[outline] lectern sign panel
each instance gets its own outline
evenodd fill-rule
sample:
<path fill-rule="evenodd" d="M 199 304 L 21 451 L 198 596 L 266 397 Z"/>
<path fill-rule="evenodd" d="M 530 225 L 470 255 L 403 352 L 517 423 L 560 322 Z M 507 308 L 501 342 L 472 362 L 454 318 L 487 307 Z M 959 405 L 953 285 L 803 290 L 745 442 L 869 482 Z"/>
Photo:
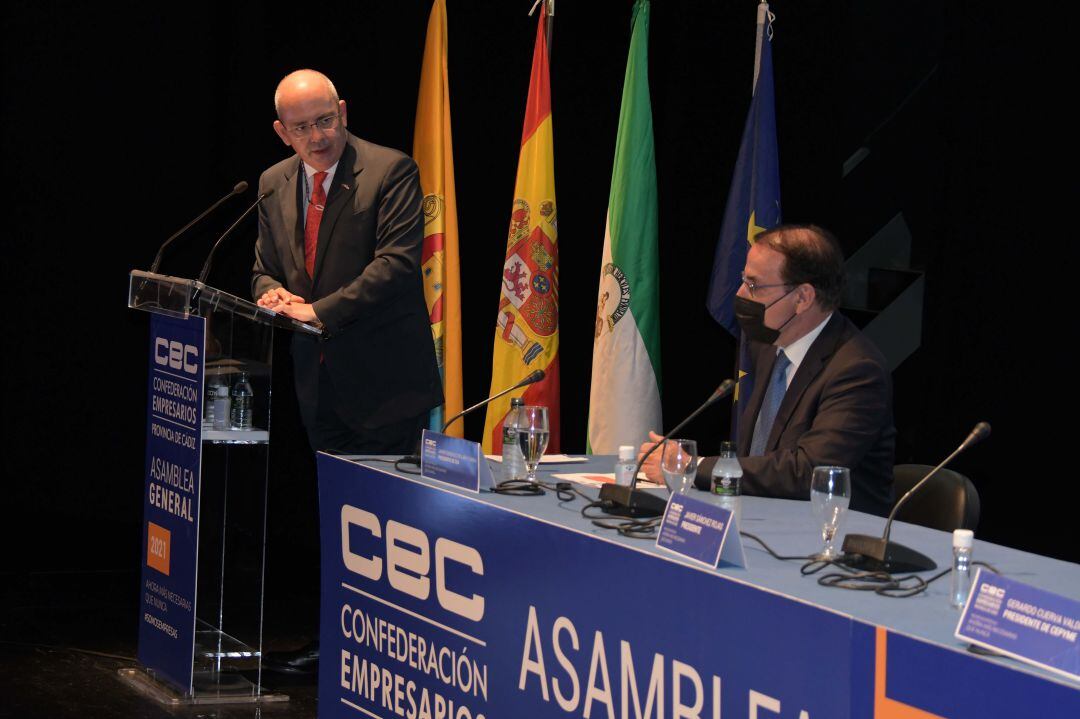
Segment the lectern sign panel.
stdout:
<path fill-rule="evenodd" d="M 186 693 L 191 688 L 194 644 L 202 401 L 205 347 L 205 319 L 196 317 L 184 319 L 152 314 L 148 391 L 146 456 L 138 660 L 162 678 Z"/>

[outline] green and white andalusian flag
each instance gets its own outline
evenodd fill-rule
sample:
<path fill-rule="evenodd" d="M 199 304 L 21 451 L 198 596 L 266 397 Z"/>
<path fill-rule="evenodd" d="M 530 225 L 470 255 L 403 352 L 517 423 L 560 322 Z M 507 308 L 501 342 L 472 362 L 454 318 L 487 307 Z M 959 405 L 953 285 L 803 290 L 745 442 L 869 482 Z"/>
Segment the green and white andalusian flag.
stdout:
<path fill-rule="evenodd" d="M 661 421 L 657 187 L 648 73 L 649 0 L 637 0 L 633 9 L 632 35 L 623 91 L 610 193 L 595 328 L 588 436 L 589 453 L 616 454 L 619 444 L 637 445 L 646 440 L 649 430 L 662 431 Z"/>

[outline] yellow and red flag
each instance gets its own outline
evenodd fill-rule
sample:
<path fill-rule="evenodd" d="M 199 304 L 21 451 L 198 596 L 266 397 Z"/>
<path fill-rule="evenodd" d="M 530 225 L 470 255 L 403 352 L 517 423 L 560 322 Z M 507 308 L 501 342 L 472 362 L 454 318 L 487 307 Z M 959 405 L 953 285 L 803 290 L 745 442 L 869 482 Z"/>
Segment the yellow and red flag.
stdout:
<path fill-rule="evenodd" d="M 413 152 L 420 173 L 425 221 L 422 260 L 425 296 L 438 363 L 444 386 L 444 404 L 431 412 L 430 427 L 439 430 L 443 422 L 462 411 L 462 365 L 460 283 L 457 219 L 453 163 L 447 61 L 447 24 L 445 0 L 435 0 L 429 18 L 417 107 Z M 455 423 L 447 432 L 461 438 L 463 431 L 462 423 Z"/>
<path fill-rule="evenodd" d="M 547 3 L 541 3 L 542 11 L 538 24 L 515 188 L 514 201 L 506 249 L 493 352 L 491 395 L 519 382 L 538 368 L 546 372 L 544 379 L 525 388 L 522 394 L 526 405 L 548 406 L 550 433 L 548 451 L 560 452 L 560 389 L 559 376 L 557 215 L 555 198 L 548 48 L 546 40 Z M 501 452 L 501 426 L 510 405 L 510 395 L 488 404 L 482 445 L 486 453 Z"/>

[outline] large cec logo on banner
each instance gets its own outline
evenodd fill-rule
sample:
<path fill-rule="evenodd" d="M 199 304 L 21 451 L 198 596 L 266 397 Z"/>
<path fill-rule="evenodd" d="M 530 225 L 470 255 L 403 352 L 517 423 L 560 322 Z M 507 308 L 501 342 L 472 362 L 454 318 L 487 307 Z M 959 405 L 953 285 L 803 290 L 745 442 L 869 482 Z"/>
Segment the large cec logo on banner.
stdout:
<path fill-rule="evenodd" d="M 320 716 L 452 719 L 508 717 L 763 717 L 849 717 L 848 687 L 851 681 L 850 620 L 665 559 L 554 526 L 431 486 L 390 476 L 328 455 L 319 455 L 322 550 Z M 724 607 L 740 607 L 737 618 Z"/>
<path fill-rule="evenodd" d="M 205 322 L 203 318 L 180 319 L 154 314 L 151 318 L 143 524 L 138 660 L 183 691 L 191 687 L 194 638 L 203 378 Z"/>

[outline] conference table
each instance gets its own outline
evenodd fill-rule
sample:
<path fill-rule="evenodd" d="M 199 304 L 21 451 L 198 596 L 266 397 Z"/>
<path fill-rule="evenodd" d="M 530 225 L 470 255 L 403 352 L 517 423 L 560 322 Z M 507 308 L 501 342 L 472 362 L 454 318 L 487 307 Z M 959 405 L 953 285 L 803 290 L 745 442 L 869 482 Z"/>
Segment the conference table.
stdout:
<path fill-rule="evenodd" d="M 321 533 L 320 717 L 471 719 L 486 717 L 680 718 L 905 719 L 1013 717 L 1080 717 L 1080 684 L 1070 677 L 1006 657 L 976 653 L 954 635 L 961 612 L 948 604 L 948 574 L 914 597 L 900 598 L 819 585 L 820 574 L 803 575 L 805 561 L 776 559 L 752 539 L 742 537 L 747 566 L 707 566 L 657 547 L 654 540 L 624 536 L 581 516 L 585 500 L 548 491 L 541 497 L 477 493 L 395 470 L 385 458 L 342 457 L 318 455 Z M 740 529 L 761 538 L 780 556 L 807 556 L 821 549 L 820 525 L 806 502 L 743 496 Z M 1080 598 L 1080 566 L 977 540 L 973 558 L 992 564 L 1003 575 L 1070 598 Z M 951 565 L 951 534 L 895 522 L 891 538 L 927 555 L 943 569 Z M 613 457 L 591 457 L 585 464 L 541 465 L 538 479 L 552 483 L 554 473 L 611 472 Z M 840 533 L 881 534 L 884 519 L 849 510 Z M 596 496 L 597 489 L 575 484 L 585 495 Z"/>

